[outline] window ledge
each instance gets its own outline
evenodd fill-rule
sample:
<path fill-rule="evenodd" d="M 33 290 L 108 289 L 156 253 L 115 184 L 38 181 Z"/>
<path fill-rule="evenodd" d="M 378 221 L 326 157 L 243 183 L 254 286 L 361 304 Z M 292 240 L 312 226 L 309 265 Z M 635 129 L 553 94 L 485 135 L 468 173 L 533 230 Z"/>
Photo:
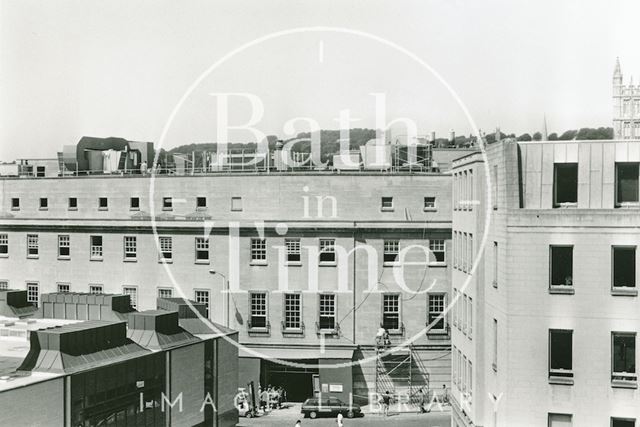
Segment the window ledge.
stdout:
<path fill-rule="evenodd" d="M 103 258 L 90 258 L 90 261 L 95 261 L 102 262 L 103 260 Z"/>
<path fill-rule="evenodd" d="M 640 203 L 638 202 L 624 202 L 620 203 L 616 203 L 615 208 L 629 209 L 635 209 L 640 208 Z"/>
<path fill-rule="evenodd" d="M 303 336 L 304 334 L 304 330 L 301 328 L 286 328 L 282 330 L 282 334 L 285 335 L 294 335 Z"/>
<path fill-rule="evenodd" d="M 48 208 L 46 208 L 40 207 L 39 210 L 42 211 L 48 211 Z"/>
<path fill-rule="evenodd" d="M 383 262 L 383 267 L 394 267 L 402 265 L 399 263 L 401 262 L 393 261 L 395 262 L 386 261 L 388 262 Z"/>
<path fill-rule="evenodd" d="M 195 260 L 195 264 L 208 265 L 210 264 L 210 261 L 208 260 Z"/>
<path fill-rule="evenodd" d="M 248 264 L 251 266 L 266 266 L 269 264 L 265 261 L 252 261 Z"/>
<path fill-rule="evenodd" d="M 573 286 L 563 285 L 551 285 L 549 289 L 549 293 L 552 294 L 560 294 L 571 295 L 575 294 L 575 289 Z"/>
<path fill-rule="evenodd" d="M 238 209 L 236 209 L 232 208 L 231 211 L 232 212 L 241 212 L 244 210 L 240 208 Z"/>
<path fill-rule="evenodd" d="M 196 212 L 205 212 L 209 209 L 206 206 L 204 207 L 196 207 Z"/>
<path fill-rule="evenodd" d="M 29 255 L 28 254 L 27 259 L 38 259 L 39 257 L 39 255 Z"/>
<path fill-rule="evenodd" d="M 4 254 L 0 254 L 0 258 L 8 258 L 9 256 L 9 254 L 7 253 L 2 253 Z"/>
<path fill-rule="evenodd" d="M 58 256 L 57 259 L 63 261 L 67 261 L 71 260 L 70 256 Z"/>
<path fill-rule="evenodd" d="M 564 385 L 574 385 L 574 381 L 573 377 L 549 375 L 549 384 Z"/>
<path fill-rule="evenodd" d="M 285 262 L 285 266 L 292 267 L 298 267 L 302 266 L 302 262 L 300 261 L 297 261 L 293 262 Z"/>
<path fill-rule="evenodd" d="M 137 258 L 133 257 L 135 258 L 125 258 L 124 257 L 123 262 L 137 262 Z"/>
<path fill-rule="evenodd" d="M 638 387 L 637 380 L 612 379 L 611 382 L 611 386 L 614 388 L 620 388 L 637 389 Z"/>
<path fill-rule="evenodd" d="M 163 264 L 172 264 L 173 262 L 173 260 L 169 259 L 161 259 L 157 262 Z"/>
<path fill-rule="evenodd" d="M 445 262 L 431 262 L 427 265 L 430 267 L 446 267 L 447 265 L 447 263 Z"/>
<path fill-rule="evenodd" d="M 391 207 L 391 208 L 382 207 L 381 209 L 380 207 L 380 211 L 383 212 L 393 212 L 394 210 L 395 209 Z"/>
<path fill-rule="evenodd" d="M 320 262 L 319 265 L 321 267 L 335 267 L 337 266 L 337 262 Z"/>
<path fill-rule="evenodd" d="M 108 207 L 99 207 L 98 210 L 101 211 L 108 211 Z"/>
<path fill-rule="evenodd" d="M 424 207 L 423 210 L 423 212 L 437 212 L 437 208 L 433 207 Z"/>
<path fill-rule="evenodd" d="M 638 296 L 638 290 L 634 287 L 613 287 L 611 290 L 611 295 L 616 296 Z"/>
<path fill-rule="evenodd" d="M 577 208 L 578 204 L 577 202 L 564 202 L 562 203 L 558 203 L 554 204 L 554 208 L 562 209 L 567 208 Z"/>
<path fill-rule="evenodd" d="M 130 209 L 128 210 L 133 211 L 140 211 L 140 210 L 139 206 L 138 208 L 130 207 Z"/>
<path fill-rule="evenodd" d="M 13 207 L 12 206 L 11 211 L 20 211 L 20 208 L 17 208 Z"/>

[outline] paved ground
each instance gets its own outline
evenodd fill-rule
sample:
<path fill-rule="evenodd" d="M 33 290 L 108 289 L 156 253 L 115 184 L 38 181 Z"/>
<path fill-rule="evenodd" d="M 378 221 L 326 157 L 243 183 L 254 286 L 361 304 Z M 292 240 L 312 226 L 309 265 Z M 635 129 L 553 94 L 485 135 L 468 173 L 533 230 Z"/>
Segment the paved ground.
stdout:
<path fill-rule="evenodd" d="M 415 414 L 411 413 L 393 414 L 386 418 L 378 414 L 367 414 L 363 417 L 354 419 L 344 419 L 344 427 L 361 426 L 375 427 L 379 426 L 426 427 L 450 427 L 450 413 L 448 406 L 446 412 L 433 412 L 426 414 Z M 335 427 L 336 423 L 335 418 L 323 418 L 313 419 L 303 418 L 298 405 L 293 405 L 285 409 L 277 410 L 272 411 L 266 415 L 261 415 L 255 419 L 240 418 L 239 427 L 269 426 L 288 427 L 294 427 L 296 420 L 300 418 L 303 427 Z"/>

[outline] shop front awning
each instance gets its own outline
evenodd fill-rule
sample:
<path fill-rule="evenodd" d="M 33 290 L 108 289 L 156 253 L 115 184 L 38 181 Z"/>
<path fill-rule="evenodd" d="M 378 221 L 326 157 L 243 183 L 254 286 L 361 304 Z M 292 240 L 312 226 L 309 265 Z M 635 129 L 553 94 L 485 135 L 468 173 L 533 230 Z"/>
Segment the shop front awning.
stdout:
<path fill-rule="evenodd" d="M 323 349 L 315 348 L 284 348 L 262 347 L 241 347 L 239 349 L 239 357 L 288 360 L 323 359 L 337 359 L 350 360 L 352 359 L 355 348 L 351 347 Z"/>

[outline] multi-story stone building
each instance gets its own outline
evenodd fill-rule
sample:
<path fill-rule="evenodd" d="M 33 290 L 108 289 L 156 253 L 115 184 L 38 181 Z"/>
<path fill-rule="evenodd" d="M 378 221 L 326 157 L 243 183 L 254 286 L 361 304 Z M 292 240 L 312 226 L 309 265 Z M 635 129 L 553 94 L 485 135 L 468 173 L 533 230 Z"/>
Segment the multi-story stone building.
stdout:
<path fill-rule="evenodd" d="M 450 382 L 448 325 L 443 313 L 450 289 L 451 208 L 450 175 L 438 172 L 265 172 L 225 173 L 190 176 L 146 175 L 3 178 L 0 199 L 2 213 L 0 223 L 0 285 L 28 290 L 30 302 L 38 303 L 40 293 L 73 291 L 129 294 L 137 310 L 154 309 L 157 297 L 186 297 L 208 305 L 209 318 L 239 332 L 240 351 L 239 384 L 284 385 L 290 400 L 304 400 L 316 391 L 329 392 L 346 400 L 366 399 L 371 392 L 391 390 L 415 393 L 421 388 L 439 389 Z M 375 335 L 382 324 L 390 331 L 393 345 L 409 341 L 395 355 L 376 361 Z M 295 362 L 297 366 L 277 364 L 274 359 Z"/>
<path fill-rule="evenodd" d="M 454 161 L 453 271 L 452 288 L 457 302 L 452 311 L 452 385 L 454 426 L 583 426 L 588 425 L 633 426 L 640 417 L 637 384 L 637 332 L 640 326 L 640 314 L 637 289 L 637 249 L 640 239 L 638 228 L 640 141 L 609 141 L 501 142 L 487 146 L 486 158 L 478 152 Z"/>

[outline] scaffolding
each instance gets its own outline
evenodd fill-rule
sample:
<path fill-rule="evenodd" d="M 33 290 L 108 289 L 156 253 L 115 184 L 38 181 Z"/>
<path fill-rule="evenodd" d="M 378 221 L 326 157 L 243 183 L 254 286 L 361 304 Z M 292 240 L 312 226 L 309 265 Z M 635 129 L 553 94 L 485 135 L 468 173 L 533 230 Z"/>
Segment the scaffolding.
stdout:
<path fill-rule="evenodd" d="M 375 390 L 378 396 L 383 394 L 387 391 L 397 392 L 402 391 L 402 396 L 408 396 L 408 403 L 418 404 L 420 390 L 429 395 L 429 374 L 422 370 L 424 367 L 420 358 L 415 355 L 413 346 L 409 344 L 410 345 L 397 347 L 389 349 L 381 345 L 376 345 Z"/>

